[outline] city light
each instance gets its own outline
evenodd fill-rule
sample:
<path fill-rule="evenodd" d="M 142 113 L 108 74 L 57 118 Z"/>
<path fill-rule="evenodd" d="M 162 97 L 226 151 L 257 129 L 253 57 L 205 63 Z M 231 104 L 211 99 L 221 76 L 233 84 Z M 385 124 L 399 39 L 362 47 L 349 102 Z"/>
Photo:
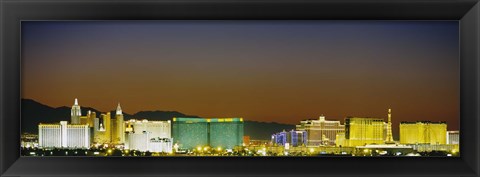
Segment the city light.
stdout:
<path fill-rule="evenodd" d="M 399 123 L 399 139 L 394 139 L 392 128 L 392 118 L 391 109 L 388 109 L 387 120 L 380 118 L 349 117 L 345 118 L 345 124 L 335 120 L 329 120 L 323 115 L 313 120 L 302 120 L 293 130 L 285 130 L 274 133 L 265 140 L 253 140 L 244 135 L 243 118 L 198 118 L 176 117 L 172 120 L 158 121 L 144 119 L 124 121 L 122 110 L 119 103 L 113 117 L 107 112 L 97 117 L 95 112 L 89 111 L 87 116 L 82 116 L 77 100 L 75 100 L 71 117 L 78 124 L 72 124 L 65 121 L 49 124 L 43 123 L 39 125 L 39 134 L 22 134 L 22 150 L 24 155 L 37 156 L 71 155 L 80 156 L 84 155 L 103 156 L 214 156 L 375 156 L 429 156 L 434 153 L 446 156 L 459 156 L 459 131 L 447 131 L 446 122 L 431 122 L 427 121 L 403 122 Z M 30 149 L 35 147 L 41 149 L 40 154 Z M 75 132 L 73 135 L 67 132 Z"/>

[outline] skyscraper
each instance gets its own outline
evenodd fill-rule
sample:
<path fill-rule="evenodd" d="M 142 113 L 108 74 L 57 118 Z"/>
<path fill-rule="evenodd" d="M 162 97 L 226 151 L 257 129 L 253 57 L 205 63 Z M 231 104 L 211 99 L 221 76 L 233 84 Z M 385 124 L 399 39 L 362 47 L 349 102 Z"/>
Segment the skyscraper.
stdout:
<path fill-rule="evenodd" d="M 174 144 L 177 143 L 180 148 L 190 149 L 194 149 L 198 146 L 202 146 L 209 145 L 209 137 L 208 132 L 209 132 L 207 119 L 197 118 L 173 118 L 172 133 Z"/>
<path fill-rule="evenodd" d="M 345 140 L 343 146 L 362 146 L 370 144 L 383 144 L 385 139 L 384 138 L 384 119 L 376 118 L 367 118 L 349 117 L 345 119 Z"/>
<path fill-rule="evenodd" d="M 78 104 L 78 100 L 79 99 L 75 98 L 74 105 L 72 105 L 71 112 L 71 124 L 80 124 L 81 110 L 80 106 Z"/>
<path fill-rule="evenodd" d="M 96 112 L 94 112 L 88 111 L 87 116 L 87 122 L 89 126 L 93 128 L 94 126 L 94 124 L 96 116 Z"/>
<path fill-rule="evenodd" d="M 243 143 L 244 128 L 243 125 L 243 118 L 210 118 L 206 119 L 200 118 L 173 118 L 172 134 L 174 141 L 174 143 L 178 143 L 180 148 L 193 149 L 198 146 L 203 146 L 207 145 L 215 148 L 232 149 L 236 146 L 241 146 Z"/>
<path fill-rule="evenodd" d="M 62 121 L 58 124 L 38 124 L 39 132 L 39 146 L 43 148 L 90 148 L 90 133 L 89 126 L 85 124 L 86 125 L 74 124 L 67 124 L 67 121 Z"/>
<path fill-rule="evenodd" d="M 233 149 L 236 146 L 241 146 L 243 143 L 244 127 L 243 118 L 212 118 L 208 119 L 209 125 L 209 142 L 210 146 L 217 148 Z"/>
<path fill-rule="evenodd" d="M 400 122 L 400 143 L 405 144 L 447 144 L 447 126 L 446 122 L 439 122 L 421 121 L 416 122 Z"/>
<path fill-rule="evenodd" d="M 342 125 L 340 121 L 325 120 L 325 116 L 321 115 L 318 120 L 301 120 L 300 124 L 296 125 L 296 131 L 307 131 L 307 145 L 313 146 L 324 145 L 331 145 L 335 144 L 336 135 L 345 131 L 345 125 Z"/>
<path fill-rule="evenodd" d="M 121 144 L 125 142 L 125 128 L 124 119 L 120 103 L 118 103 L 116 110 L 115 121 L 114 125 L 116 126 L 112 127 L 113 132 L 112 133 L 113 137 L 112 139 L 113 143 L 117 144 Z"/>
<path fill-rule="evenodd" d="M 276 133 L 273 135 L 272 136 L 272 143 L 275 144 L 280 145 L 282 146 L 287 144 L 288 143 L 289 145 L 294 147 L 306 145 L 307 141 L 307 133 L 306 131 L 292 130 L 288 132 L 284 131 Z"/>
<path fill-rule="evenodd" d="M 172 152 L 171 125 L 171 121 L 159 121 L 137 120 L 132 119 L 125 123 L 128 128 L 126 129 L 127 133 L 125 137 L 125 149 L 133 149 L 141 151 L 160 152 Z"/>
<path fill-rule="evenodd" d="M 95 118 L 94 123 L 94 141 L 95 143 L 106 144 L 110 144 L 112 141 L 111 135 L 112 133 L 111 119 L 110 112 L 105 113 L 107 114 L 101 114 L 100 116 L 100 120 L 99 118 Z"/>

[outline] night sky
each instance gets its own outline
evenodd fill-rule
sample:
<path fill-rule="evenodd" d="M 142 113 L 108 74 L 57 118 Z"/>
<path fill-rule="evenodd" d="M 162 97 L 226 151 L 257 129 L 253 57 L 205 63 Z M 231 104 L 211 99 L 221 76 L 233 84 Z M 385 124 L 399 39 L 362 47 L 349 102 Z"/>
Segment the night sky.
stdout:
<path fill-rule="evenodd" d="M 251 120 L 295 124 L 304 119 L 317 119 L 322 113 L 327 119 L 342 120 L 347 116 L 387 118 L 387 109 L 392 108 L 393 128 L 397 128 L 400 121 L 428 120 L 433 121 L 447 121 L 449 130 L 459 130 L 459 30 L 457 21 L 78 21 L 74 22 L 58 21 L 32 21 L 22 23 L 22 97 L 32 99 L 53 107 L 73 105 L 74 98 L 78 98 L 81 106 L 89 106 L 104 111 L 114 110 L 119 101 L 125 113 L 133 113 L 144 110 L 168 110 L 206 117 L 242 117 L 246 120 Z"/>

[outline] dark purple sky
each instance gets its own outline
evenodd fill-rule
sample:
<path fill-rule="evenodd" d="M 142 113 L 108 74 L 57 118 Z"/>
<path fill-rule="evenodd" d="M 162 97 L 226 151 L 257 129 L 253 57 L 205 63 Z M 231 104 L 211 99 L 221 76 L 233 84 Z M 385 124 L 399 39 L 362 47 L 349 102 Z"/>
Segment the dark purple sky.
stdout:
<path fill-rule="evenodd" d="M 78 98 L 81 105 L 94 107 L 103 111 L 115 109 L 117 102 L 121 102 L 124 112 L 133 113 L 143 110 L 175 110 L 186 114 L 210 117 L 242 117 L 246 120 L 271 121 L 294 124 L 303 119 L 316 118 L 323 113 L 329 119 L 343 120 L 345 116 L 362 116 L 386 118 L 388 107 L 393 109 L 394 128 L 398 128 L 398 122 L 422 120 L 447 121 L 449 129 L 459 129 L 459 34 L 457 21 L 83 21 L 73 22 L 49 21 L 22 22 L 22 97 L 32 99 L 51 106 L 72 106 L 74 98 Z"/>

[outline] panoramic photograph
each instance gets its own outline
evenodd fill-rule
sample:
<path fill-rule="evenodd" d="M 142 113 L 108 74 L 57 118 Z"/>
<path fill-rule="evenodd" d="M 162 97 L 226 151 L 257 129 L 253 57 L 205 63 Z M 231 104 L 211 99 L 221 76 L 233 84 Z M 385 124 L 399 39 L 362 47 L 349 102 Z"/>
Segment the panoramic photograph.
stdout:
<path fill-rule="evenodd" d="M 280 157 L 296 156 L 301 157 L 398 157 L 403 156 L 422 157 L 431 156 L 460 157 L 460 94 L 459 21 L 287 21 L 159 20 L 155 21 L 21 21 L 21 156 L 42 157 L 74 156 L 119 157 L 215 156 Z"/>

